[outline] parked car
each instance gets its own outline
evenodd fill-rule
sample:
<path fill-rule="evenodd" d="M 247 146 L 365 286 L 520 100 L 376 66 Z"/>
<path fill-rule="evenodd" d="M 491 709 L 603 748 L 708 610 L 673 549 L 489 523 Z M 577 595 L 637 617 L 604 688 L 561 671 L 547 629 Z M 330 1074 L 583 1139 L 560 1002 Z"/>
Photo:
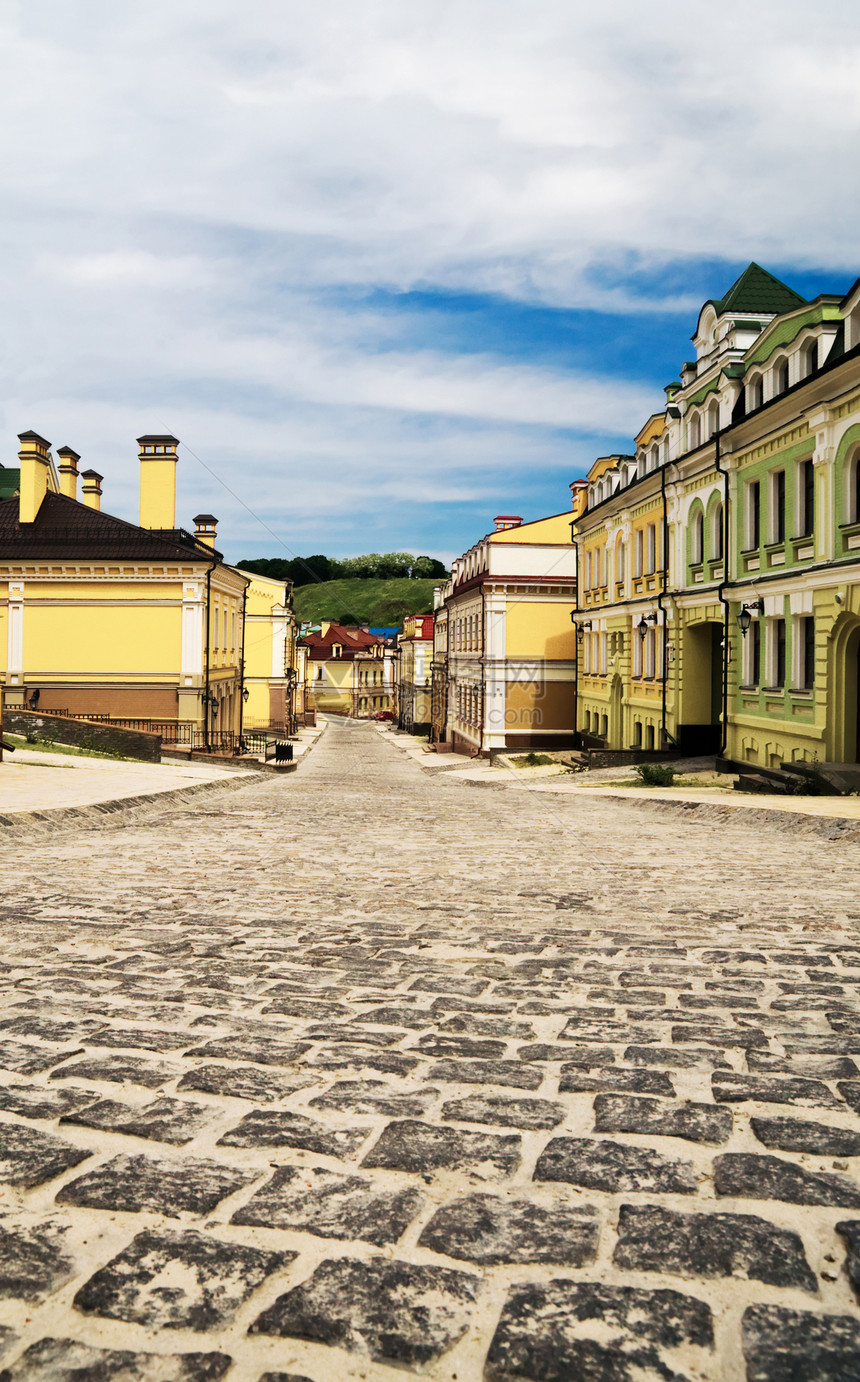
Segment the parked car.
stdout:
<path fill-rule="evenodd" d="M 375 713 L 373 717 L 375 720 L 382 721 L 392 721 L 396 718 L 394 712 L 390 710 L 384 710 Z"/>

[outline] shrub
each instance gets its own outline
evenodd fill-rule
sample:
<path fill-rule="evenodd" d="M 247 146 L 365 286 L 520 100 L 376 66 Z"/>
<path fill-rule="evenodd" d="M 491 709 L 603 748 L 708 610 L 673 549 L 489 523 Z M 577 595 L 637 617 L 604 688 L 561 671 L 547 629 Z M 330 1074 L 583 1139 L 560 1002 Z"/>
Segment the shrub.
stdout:
<path fill-rule="evenodd" d="M 636 766 L 636 771 L 644 785 L 651 786 L 671 786 L 674 781 L 675 773 L 672 765 L 655 763 L 645 763 Z"/>

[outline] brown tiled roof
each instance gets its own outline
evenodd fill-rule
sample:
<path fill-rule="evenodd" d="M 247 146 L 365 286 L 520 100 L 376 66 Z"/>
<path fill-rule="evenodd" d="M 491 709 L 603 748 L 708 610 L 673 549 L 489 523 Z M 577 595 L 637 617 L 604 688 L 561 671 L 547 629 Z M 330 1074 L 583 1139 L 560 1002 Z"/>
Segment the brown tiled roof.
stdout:
<path fill-rule="evenodd" d="M 372 647 L 385 644 L 385 640 L 359 628 L 350 628 L 332 623 L 325 635 L 313 632 L 307 634 L 300 640 L 308 649 L 312 659 L 319 660 L 330 657 L 332 648 L 336 644 L 341 646 L 343 650 L 341 656 L 347 660 L 358 652 L 365 651 Z"/>
<path fill-rule="evenodd" d="M 209 564 L 215 558 L 221 559 L 221 554 L 211 550 L 183 529 L 148 530 L 82 504 L 64 495 L 46 493 L 34 523 L 19 524 L 19 499 L 11 498 L 0 501 L 0 561 L 21 560 L 117 561 L 160 562 L 194 561 Z"/>

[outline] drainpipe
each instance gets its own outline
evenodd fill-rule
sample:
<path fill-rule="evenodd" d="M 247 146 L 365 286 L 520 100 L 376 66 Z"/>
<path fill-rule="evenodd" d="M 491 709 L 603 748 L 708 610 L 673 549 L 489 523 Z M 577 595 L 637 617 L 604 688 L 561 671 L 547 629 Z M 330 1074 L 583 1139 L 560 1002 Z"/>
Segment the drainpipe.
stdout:
<path fill-rule="evenodd" d="M 661 467 L 662 529 L 662 548 L 663 564 L 661 588 L 656 600 L 662 616 L 662 666 L 661 717 L 661 747 L 668 741 L 676 748 L 680 747 L 677 740 L 667 729 L 668 644 L 668 628 L 666 607 L 663 602 L 667 595 L 669 567 L 669 540 L 668 507 L 666 488 L 666 466 Z"/>
<path fill-rule="evenodd" d="M 210 650 L 211 628 L 210 608 L 211 594 L 211 576 L 219 561 L 214 560 L 207 571 L 206 584 L 206 629 L 205 652 L 205 712 L 204 729 L 205 745 L 207 752 L 211 748 L 209 736 L 210 716 Z"/>
<path fill-rule="evenodd" d="M 244 711 L 245 667 L 244 649 L 245 633 L 245 624 L 247 597 L 247 585 L 243 592 L 242 623 L 242 641 L 240 663 L 239 717 L 239 742 L 240 748 L 242 743 Z"/>
<path fill-rule="evenodd" d="M 722 663 L 723 682 L 722 689 L 722 722 L 720 748 L 720 757 L 725 757 L 728 735 L 728 679 L 730 624 L 730 603 L 724 592 L 730 586 L 729 575 L 729 471 L 722 465 L 721 454 L 721 432 L 718 424 L 715 436 L 715 467 L 723 477 L 724 483 L 723 514 L 723 577 L 718 588 L 718 597 L 724 608 L 723 652 Z"/>

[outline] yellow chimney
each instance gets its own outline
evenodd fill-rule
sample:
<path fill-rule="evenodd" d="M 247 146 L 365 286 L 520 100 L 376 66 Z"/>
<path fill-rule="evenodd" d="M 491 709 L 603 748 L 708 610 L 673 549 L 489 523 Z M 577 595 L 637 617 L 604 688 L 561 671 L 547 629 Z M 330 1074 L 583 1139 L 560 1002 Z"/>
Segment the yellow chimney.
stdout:
<path fill-rule="evenodd" d="M 20 467 L 19 498 L 19 523 L 34 523 L 47 490 L 50 461 L 50 443 L 31 430 L 19 435 L 21 446 L 18 456 Z"/>
<path fill-rule="evenodd" d="M 138 438 L 140 467 L 140 526 L 149 529 L 173 529 L 175 525 L 176 472 L 178 439 L 170 435 L 146 435 Z"/>
<path fill-rule="evenodd" d="M 91 469 L 82 473 L 83 484 L 82 489 L 82 501 L 84 505 L 97 511 L 101 510 L 101 484 L 103 476 Z"/>
<path fill-rule="evenodd" d="M 80 457 L 71 447 L 63 447 L 58 449 L 57 454 L 61 462 L 59 466 L 60 484 L 60 493 L 72 499 L 77 499 L 77 492 L 78 464 Z"/>
<path fill-rule="evenodd" d="M 211 550 L 214 550 L 216 535 L 217 519 L 210 514 L 200 514 L 194 517 L 196 539 Z"/>

